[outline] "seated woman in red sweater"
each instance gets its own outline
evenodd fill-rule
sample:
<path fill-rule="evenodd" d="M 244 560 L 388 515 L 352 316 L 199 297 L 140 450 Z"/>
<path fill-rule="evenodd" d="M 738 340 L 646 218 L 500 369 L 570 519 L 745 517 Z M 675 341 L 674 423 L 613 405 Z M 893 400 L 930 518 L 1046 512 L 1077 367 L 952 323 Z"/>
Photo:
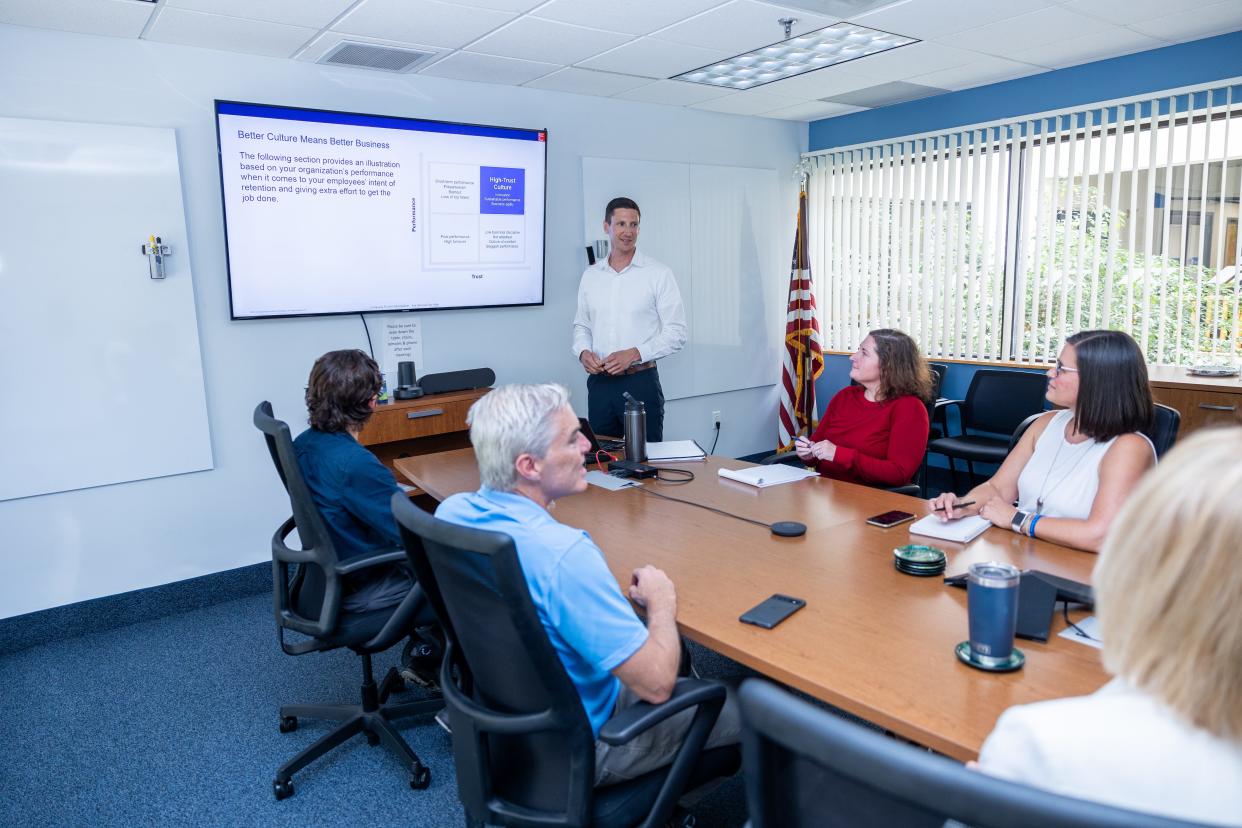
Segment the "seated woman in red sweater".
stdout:
<path fill-rule="evenodd" d="M 925 401 L 930 399 L 932 384 L 930 369 L 912 339 L 904 333 L 890 328 L 871 331 L 851 357 L 850 378 L 859 384 L 844 388 L 832 398 L 822 420 L 810 439 L 800 437 L 794 446 L 799 458 L 829 478 L 875 486 L 897 486 L 909 483 L 921 465 L 930 428 Z"/>

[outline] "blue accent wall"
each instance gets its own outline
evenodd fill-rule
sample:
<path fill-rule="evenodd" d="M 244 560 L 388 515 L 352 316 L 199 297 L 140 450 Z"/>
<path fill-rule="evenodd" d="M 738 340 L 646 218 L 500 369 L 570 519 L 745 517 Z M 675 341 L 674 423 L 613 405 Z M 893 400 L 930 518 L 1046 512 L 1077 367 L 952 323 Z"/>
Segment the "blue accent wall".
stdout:
<path fill-rule="evenodd" d="M 810 124 L 809 147 L 813 151 L 1013 117 L 1242 76 L 1242 31 L 1109 59 L 895 105 L 824 119 Z"/>

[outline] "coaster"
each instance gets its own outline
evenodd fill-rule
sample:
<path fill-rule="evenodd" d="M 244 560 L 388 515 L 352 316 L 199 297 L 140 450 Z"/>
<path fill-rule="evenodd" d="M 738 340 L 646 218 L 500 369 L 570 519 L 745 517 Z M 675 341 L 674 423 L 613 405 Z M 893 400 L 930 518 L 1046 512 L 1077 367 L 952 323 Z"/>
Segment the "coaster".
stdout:
<path fill-rule="evenodd" d="M 941 574 L 945 571 L 947 559 L 944 551 L 936 547 L 915 544 L 902 546 L 894 548 L 894 567 L 903 573 L 919 577 L 927 577 Z"/>
<path fill-rule="evenodd" d="M 964 641 L 955 646 L 955 652 L 958 659 L 964 663 L 974 668 L 989 672 L 1010 672 L 1020 669 L 1025 664 L 1025 655 L 1016 646 L 1008 659 L 1001 664 L 996 666 L 986 665 L 979 661 L 970 647 L 969 641 Z"/>

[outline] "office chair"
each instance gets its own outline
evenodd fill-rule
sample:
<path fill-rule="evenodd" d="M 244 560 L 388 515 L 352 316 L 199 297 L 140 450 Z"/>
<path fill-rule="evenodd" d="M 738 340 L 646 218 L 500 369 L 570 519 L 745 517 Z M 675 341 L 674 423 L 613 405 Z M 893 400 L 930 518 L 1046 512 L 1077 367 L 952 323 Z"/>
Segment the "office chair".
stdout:
<path fill-rule="evenodd" d="M 1178 410 L 1159 403 L 1153 403 L 1153 421 L 1151 426 L 1144 432 L 1152 441 L 1158 459 L 1163 457 L 1175 442 L 1179 432 L 1181 416 Z"/>
<path fill-rule="evenodd" d="M 701 750 L 727 696 L 723 685 L 696 679 L 680 679 L 670 700 L 660 705 L 638 704 L 607 721 L 598 738 L 608 744 L 621 745 L 678 711 L 695 709 L 692 724 L 672 765 L 619 784 L 594 789 L 595 762 L 594 737 L 582 703 L 537 615 L 511 538 L 504 534 L 455 525 L 430 516 L 400 497 L 393 497 L 393 508 L 411 563 L 443 625 L 447 646 L 440 679 L 450 719 L 459 795 L 471 826 L 494 824 L 510 826 L 664 826 L 684 791 L 736 772 L 741 760 L 737 746 Z"/>
<path fill-rule="evenodd" d="M 802 826 L 818 828 L 887 828 L 891 826 L 942 828 L 948 819 L 977 828 L 1192 828 L 1190 823 L 1072 798 L 990 776 L 953 761 L 856 724 L 814 706 L 763 680 L 747 679 L 739 691 L 743 723 L 744 776 L 751 828 Z"/>
<path fill-rule="evenodd" d="M 1043 412 L 1047 378 L 1043 373 L 1003 369 L 982 369 L 975 372 L 964 400 L 942 400 L 937 403 L 935 420 L 943 425 L 946 436 L 929 442 L 928 453 L 938 453 L 948 457 L 955 491 L 959 489 L 955 459 L 966 460 L 972 487 L 977 481 L 973 463 L 1001 463 L 1007 454 L 1012 434 L 1029 414 Z M 949 436 L 946 412 L 949 408 L 958 408 L 960 415 L 961 435 Z"/>
<path fill-rule="evenodd" d="M 281 650 L 290 655 L 348 647 L 362 657 L 361 703 L 352 705 L 285 705 L 280 708 L 280 732 L 296 731 L 299 717 L 336 721 L 340 724 L 278 769 L 272 788 L 278 801 L 294 794 L 292 775 L 358 733 L 362 733 L 371 747 L 381 743 L 409 769 L 411 788 L 424 790 L 430 783 L 430 772 L 391 724 L 402 718 L 433 714 L 444 707 L 440 697 L 404 704 L 388 704 L 388 694 L 404 685 L 394 669 L 390 669 L 383 683 L 377 687 L 372 670 L 371 654 L 385 650 L 417 629 L 435 624 L 435 616 L 417 583 L 397 606 L 361 613 L 343 611 L 344 578 L 374 568 L 402 564 L 407 560 L 403 549 L 339 561 L 326 527 L 297 462 L 288 425 L 274 417 L 270 402 L 259 403 L 253 414 L 254 425 L 262 432 L 277 472 L 289 493 L 293 515 L 278 528 L 272 539 L 275 618 Z M 296 528 L 302 549 L 290 549 L 285 540 Z M 286 641 L 286 629 L 299 634 L 299 641 Z"/>

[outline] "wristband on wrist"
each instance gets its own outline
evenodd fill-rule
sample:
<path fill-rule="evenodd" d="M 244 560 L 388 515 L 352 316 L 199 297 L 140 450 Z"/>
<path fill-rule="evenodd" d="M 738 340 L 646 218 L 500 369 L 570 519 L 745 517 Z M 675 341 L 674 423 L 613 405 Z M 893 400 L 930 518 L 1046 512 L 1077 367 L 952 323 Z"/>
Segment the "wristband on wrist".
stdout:
<path fill-rule="evenodd" d="M 1023 525 L 1029 516 L 1029 513 L 1019 510 L 1017 510 L 1011 520 L 1011 530 L 1017 533 L 1021 534 Z"/>
<path fill-rule="evenodd" d="M 1035 515 L 1031 521 L 1028 528 L 1028 535 L 1033 538 L 1036 537 L 1035 533 L 1036 525 L 1043 515 Z"/>

